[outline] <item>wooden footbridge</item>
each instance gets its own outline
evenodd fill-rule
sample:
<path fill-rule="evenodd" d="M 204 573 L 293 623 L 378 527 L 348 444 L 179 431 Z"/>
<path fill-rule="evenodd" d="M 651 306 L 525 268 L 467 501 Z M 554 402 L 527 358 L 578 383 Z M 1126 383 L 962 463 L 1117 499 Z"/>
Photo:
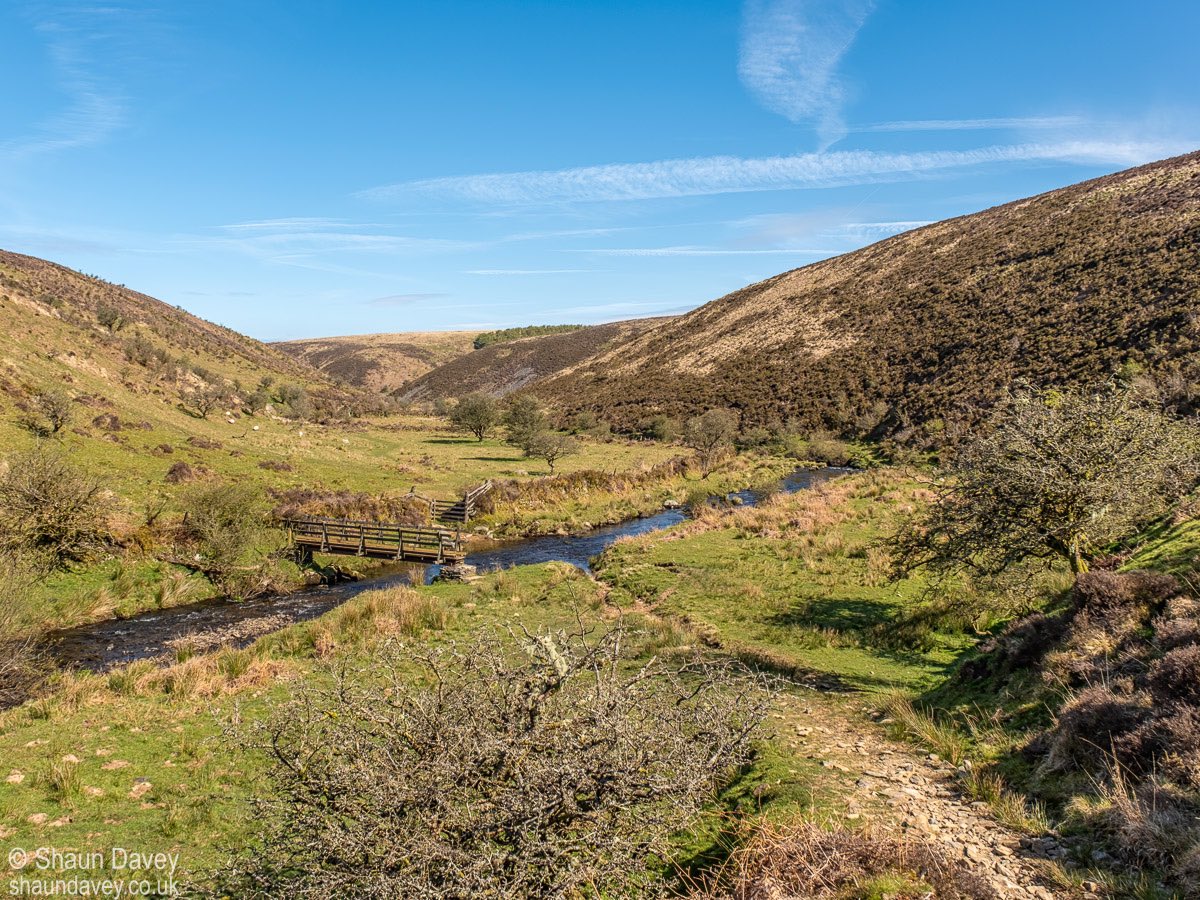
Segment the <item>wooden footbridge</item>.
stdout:
<path fill-rule="evenodd" d="M 284 519 L 281 523 L 287 530 L 294 546 L 302 554 L 309 556 L 313 553 L 356 556 L 428 564 L 454 564 L 462 561 L 466 554 L 460 528 L 474 517 L 479 499 L 492 489 L 492 483 L 487 481 L 453 501 L 430 501 L 430 519 L 453 526 L 454 530 L 436 525 L 422 526 L 317 517 Z"/>
<path fill-rule="evenodd" d="M 431 564 L 459 563 L 466 555 L 460 533 L 441 528 L 321 518 L 285 519 L 282 524 L 287 529 L 295 547 L 302 552 L 346 555 Z"/>

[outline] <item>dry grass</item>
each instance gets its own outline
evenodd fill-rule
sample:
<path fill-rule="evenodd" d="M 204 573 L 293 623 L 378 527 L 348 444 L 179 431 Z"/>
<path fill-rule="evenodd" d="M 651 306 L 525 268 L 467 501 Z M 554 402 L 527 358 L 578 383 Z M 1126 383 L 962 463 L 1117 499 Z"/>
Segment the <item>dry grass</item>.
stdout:
<path fill-rule="evenodd" d="M 718 871 L 694 886 L 690 895 L 695 900 L 774 900 L 778 898 L 833 898 L 888 896 L 900 900 L 912 900 L 932 896 L 945 900 L 968 898 L 975 900 L 998 900 L 999 896 L 990 886 L 970 872 L 962 861 L 955 860 L 933 845 L 874 828 L 852 829 L 837 827 L 828 830 L 805 820 L 787 826 L 761 825 Z"/>
<path fill-rule="evenodd" d="M 964 734 L 950 724 L 939 721 L 930 711 L 917 708 L 904 695 L 895 695 L 888 699 L 886 707 L 895 722 L 895 727 L 903 736 L 935 751 L 943 758 L 956 765 L 960 765 L 965 758 L 969 740 Z"/>

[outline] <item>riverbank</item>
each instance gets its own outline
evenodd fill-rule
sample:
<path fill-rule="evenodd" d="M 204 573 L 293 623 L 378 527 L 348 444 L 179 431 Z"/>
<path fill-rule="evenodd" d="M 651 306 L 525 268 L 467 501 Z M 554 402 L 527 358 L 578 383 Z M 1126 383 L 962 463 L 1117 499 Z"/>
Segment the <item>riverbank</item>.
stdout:
<path fill-rule="evenodd" d="M 50 652 L 63 664 L 99 672 L 141 660 L 164 664 L 185 652 L 191 654 L 223 646 L 242 647 L 263 636 L 293 623 L 315 619 L 363 592 L 377 589 L 426 583 L 438 567 L 379 563 L 356 581 L 236 602 L 218 598 L 151 611 L 118 620 L 108 620 L 57 631 L 49 639 Z M 564 563 L 586 570 L 591 559 L 618 541 L 680 524 L 689 514 L 681 503 L 648 516 L 634 517 L 613 525 L 591 529 L 576 535 L 547 535 L 508 542 L 476 541 L 465 562 L 483 571 L 550 562 Z M 751 506 L 777 492 L 790 493 L 808 489 L 845 471 L 832 469 L 800 469 L 787 476 L 735 493 L 724 492 L 704 497 L 730 497 L 738 503 Z M 735 473 L 728 472 L 721 478 L 694 481 L 702 490 L 728 487 Z M 739 470 L 763 473 L 765 466 Z"/>
<path fill-rule="evenodd" d="M 317 618 L 291 624 L 244 647 L 207 652 L 180 646 L 175 661 L 162 669 L 145 660 L 101 674 L 61 674 L 50 696 L 0 716 L 0 770 L 11 773 L 1 791 L 0 834 L 21 846 L 60 845 L 85 848 L 135 844 L 147 850 L 179 852 L 185 873 L 195 876 L 222 864 L 224 847 L 245 845 L 257 828 L 248 800 L 263 790 L 254 759 L 237 753 L 223 735 L 228 723 L 262 716 L 300 681 L 318 680 L 364 656 L 382 639 L 437 645 L 466 640 L 479 629 L 562 628 L 577 621 L 601 630 L 619 614 L 636 632 L 638 658 L 692 653 L 733 656 L 788 675 L 752 770 L 721 798 L 722 814 L 680 851 L 682 858 L 702 857 L 763 821 L 832 820 L 852 828 L 868 820 L 881 830 L 909 823 L 909 839 L 927 838 L 912 809 L 947 822 L 951 841 L 959 823 L 977 836 L 975 856 L 962 863 L 990 881 L 1004 848 L 1022 856 L 1020 837 L 995 825 L 988 810 L 952 799 L 953 785 L 909 747 L 891 742 L 871 718 L 895 686 L 918 690 L 942 679 L 971 638 L 947 633 L 948 643 L 927 653 L 898 652 L 877 641 L 872 626 L 912 603 L 921 585 L 902 581 L 893 592 L 875 577 L 879 562 L 868 555 L 875 537 L 920 499 L 920 487 L 901 473 L 858 473 L 756 505 L 713 509 L 661 531 L 615 542 L 598 563 L 596 578 L 559 562 L 488 573 L 473 583 L 440 583 L 418 590 L 402 586 L 365 590 Z M 1018 859 L 1004 862 L 1003 877 L 1014 879 L 1057 877 Z M 1070 881 L 1059 881 L 1054 896 L 1073 896 Z M 874 765 L 867 756 L 887 750 L 888 760 Z"/>

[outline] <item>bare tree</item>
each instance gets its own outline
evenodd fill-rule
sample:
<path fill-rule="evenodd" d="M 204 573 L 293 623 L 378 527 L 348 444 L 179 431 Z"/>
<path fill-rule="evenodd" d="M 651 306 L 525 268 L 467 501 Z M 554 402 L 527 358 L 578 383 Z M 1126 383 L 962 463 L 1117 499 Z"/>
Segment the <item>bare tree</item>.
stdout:
<path fill-rule="evenodd" d="M 44 571 L 51 571 L 84 559 L 105 545 L 107 538 L 107 505 L 99 482 L 75 468 L 60 449 L 41 444 L 31 450 L 9 457 L 8 470 L 0 479 L 0 553 L 25 560 L 27 564 Z"/>
<path fill-rule="evenodd" d="M 673 670 L 654 662 L 631 666 L 626 628 L 619 624 L 599 638 L 583 630 L 514 634 L 511 642 L 485 632 L 466 648 L 452 645 L 421 651 L 385 644 L 362 670 L 341 673 L 332 689 L 308 688 L 242 737 L 269 759 L 274 793 L 260 803 L 266 825 L 264 841 L 218 877 L 214 892 L 223 896 L 493 898 L 506 900 L 647 894 L 653 889 L 653 861 L 666 855 L 668 836 L 689 824 L 733 770 L 745 762 L 769 700 L 760 680 L 732 669 L 695 663 Z"/>
<path fill-rule="evenodd" d="M 30 399 L 31 414 L 21 422 L 29 431 L 41 437 L 48 437 L 58 433 L 70 422 L 72 415 L 72 400 L 64 391 L 56 389 L 36 390 Z"/>
<path fill-rule="evenodd" d="M 1196 483 L 1197 436 L 1194 428 L 1138 401 L 1128 392 L 1109 386 L 1090 392 L 1018 390 L 1004 403 L 985 433 L 963 447 L 935 487 L 937 497 L 927 510 L 892 539 L 898 574 L 923 566 L 942 573 L 964 569 L 989 577 L 1025 559 L 1062 559 L 1076 572 L 1086 571 L 1090 560 L 1107 545 L 1161 514 Z"/>
<path fill-rule="evenodd" d="M 185 410 L 198 418 L 206 419 L 211 412 L 220 406 L 227 396 L 227 391 L 219 385 L 205 383 L 182 391 L 180 395 L 181 402 Z"/>
<path fill-rule="evenodd" d="M 731 410 L 725 409 L 712 409 L 697 417 L 692 418 L 687 422 L 684 438 L 686 444 L 698 452 L 704 474 L 708 474 L 712 464 L 720 450 L 731 445 L 737 433 L 738 425 L 737 415 Z"/>
<path fill-rule="evenodd" d="M 579 442 L 570 436 L 550 431 L 540 431 L 527 439 L 527 445 L 526 454 L 531 457 L 542 459 L 546 461 L 553 475 L 557 462 L 564 457 L 575 454 L 579 451 Z"/>
<path fill-rule="evenodd" d="M 501 421 L 501 412 L 498 404 L 494 398 L 480 393 L 473 393 L 462 397 L 450 412 L 448 418 L 452 425 L 475 436 L 481 443 L 487 436 Z"/>

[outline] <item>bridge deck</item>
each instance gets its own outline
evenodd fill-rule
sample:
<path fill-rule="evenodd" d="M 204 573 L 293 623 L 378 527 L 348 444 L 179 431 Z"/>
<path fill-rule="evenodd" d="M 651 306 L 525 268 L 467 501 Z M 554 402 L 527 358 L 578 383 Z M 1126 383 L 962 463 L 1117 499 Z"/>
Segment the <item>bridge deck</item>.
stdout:
<path fill-rule="evenodd" d="M 315 518 L 283 520 L 296 547 L 316 552 L 341 555 L 352 555 L 382 559 L 423 563 L 452 563 L 461 561 L 466 555 L 461 539 L 456 533 L 445 529 L 409 526 L 395 524 Z"/>

